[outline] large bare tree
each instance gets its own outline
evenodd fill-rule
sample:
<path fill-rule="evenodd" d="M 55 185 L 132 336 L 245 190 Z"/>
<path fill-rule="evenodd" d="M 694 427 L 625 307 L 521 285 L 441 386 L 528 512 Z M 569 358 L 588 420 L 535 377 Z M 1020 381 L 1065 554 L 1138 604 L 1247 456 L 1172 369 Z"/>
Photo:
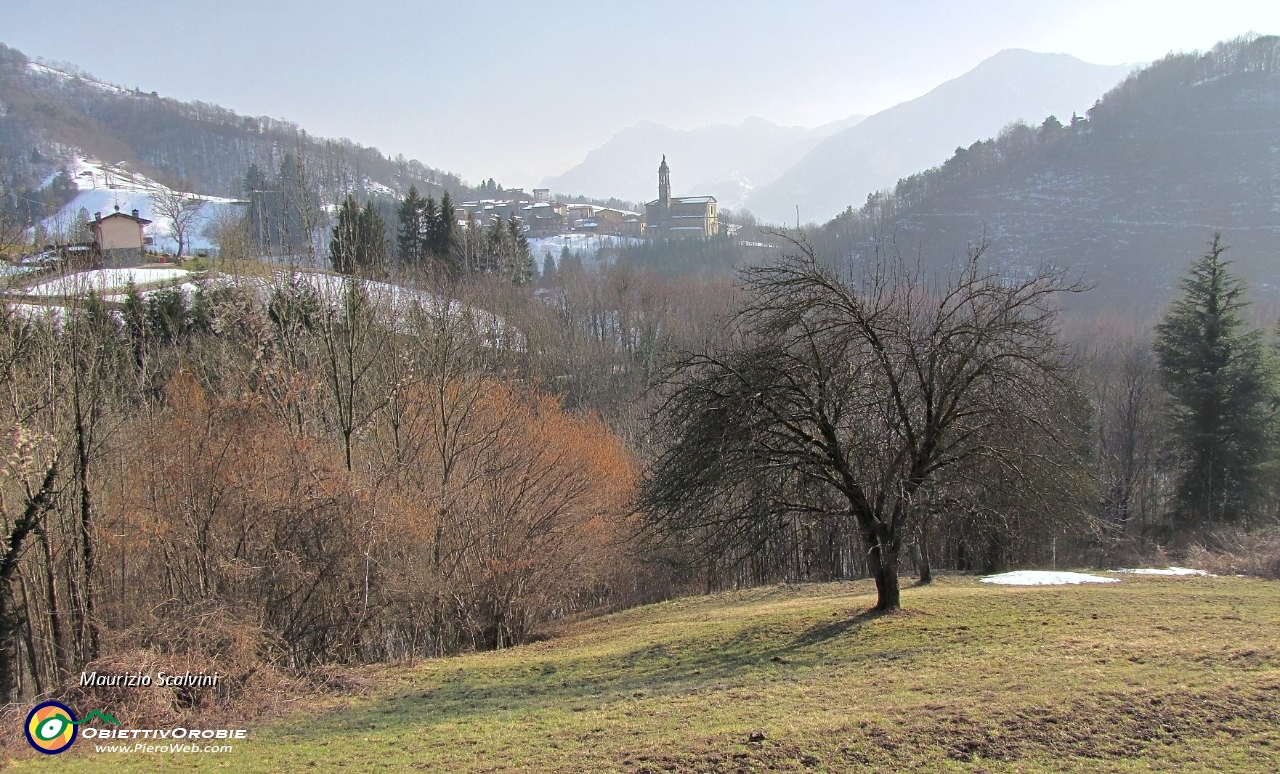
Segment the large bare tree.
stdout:
<path fill-rule="evenodd" d="M 657 440 L 666 445 L 645 476 L 639 503 L 651 528 L 664 536 L 732 532 L 758 535 L 794 516 L 852 524 L 866 551 L 866 566 L 875 579 L 880 611 L 899 608 L 899 560 L 935 501 L 971 497 L 984 508 L 990 499 L 973 481 L 976 471 L 1022 481 L 1031 471 L 1051 475 L 1060 465 L 1027 465 L 1028 460 L 1043 458 L 1046 440 L 1053 449 L 1076 449 L 1075 412 L 1063 411 L 1076 394 L 1066 353 L 1056 338 L 1057 293 L 1075 289 L 1059 271 L 1045 270 L 1023 277 L 984 272 L 979 248 L 950 277 L 930 278 L 895 254 L 841 272 L 823 264 L 805 244 L 789 256 L 742 273 L 743 302 L 733 321 L 732 343 L 687 355 L 674 364 L 667 381 L 669 393 L 656 414 Z"/>
<path fill-rule="evenodd" d="M 154 184 L 147 189 L 155 215 L 169 220 L 168 234 L 177 242 L 177 251 L 175 257 L 181 258 L 184 250 L 206 204 L 206 200 L 192 194 L 174 190 L 159 184 Z"/>

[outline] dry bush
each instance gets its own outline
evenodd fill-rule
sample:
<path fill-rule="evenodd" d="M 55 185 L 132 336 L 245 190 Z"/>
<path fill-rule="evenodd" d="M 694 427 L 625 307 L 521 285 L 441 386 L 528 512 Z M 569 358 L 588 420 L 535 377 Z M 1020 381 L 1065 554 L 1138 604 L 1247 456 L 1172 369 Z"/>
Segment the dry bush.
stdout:
<path fill-rule="evenodd" d="M 1216 532 L 1206 541 L 1206 545 L 1194 545 L 1188 551 L 1187 562 L 1193 567 L 1221 575 L 1246 575 L 1276 580 L 1280 578 L 1280 528 L 1272 528 L 1257 531 L 1227 530 Z"/>
<path fill-rule="evenodd" d="M 242 722 L 275 713 L 282 703 L 300 692 L 303 685 L 272 666 L 269 654 L 280 647 L 264 629 L 231 615 L 224 607 L 208 604 L 189 608 L 152 611 L 147 620 L 128 630 L 113 633 L 107 655 L 84 666 L 84 672 L 102 675 L 134 674 L 156 676 L 160 671 L 170 675 L 201 674 L 220 676 L 216 687 L 169 687 L 81 686 L 79 674 L 71 675 L 62 696 L 73 708 L 104 709 L 134 727 L 160 727 L 198 719 L 204 722 Z"/>

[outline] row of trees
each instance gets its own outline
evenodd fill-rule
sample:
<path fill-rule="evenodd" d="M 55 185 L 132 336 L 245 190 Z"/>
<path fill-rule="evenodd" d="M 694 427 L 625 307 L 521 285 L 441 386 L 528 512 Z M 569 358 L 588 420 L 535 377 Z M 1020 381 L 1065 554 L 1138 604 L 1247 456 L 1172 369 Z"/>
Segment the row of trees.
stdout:
<path fill-rule="evenodd" d="M 534 272 L 528 241 L 518 220 L 495 218 L 487 225 L 481 224 L 470 213 L 464 225 L 460 226 L 449 193 L 444 194 L 439 205 L 430 197 L 423 199 L 413 187 L 398 205 L 395 238 L 395 269 L 401 273 L 427 275 L 450 281 L 493 275 L 512 285 L 524 285 L 531 282 Z M 333 270 L 346 274 L 384 275 L 392 269 L 391 255 L 386 237 L 387 226 L 374 201 L 368 200 L 362 207 L 353 195 L 348 195 L 338 207 L 329 245 L 329 261 Z"/>

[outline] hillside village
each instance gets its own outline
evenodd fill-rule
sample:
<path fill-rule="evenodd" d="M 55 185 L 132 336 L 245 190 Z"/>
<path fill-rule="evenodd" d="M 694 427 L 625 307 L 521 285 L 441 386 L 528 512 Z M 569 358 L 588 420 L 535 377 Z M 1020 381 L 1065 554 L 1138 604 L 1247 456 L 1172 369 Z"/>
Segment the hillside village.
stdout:
<path fill-rule="evenodd" d="M 58 212 L 47 217 L 25 238 L 44 242 L 32 250 L 2 256 L 15 266 L 32 266 L 56 259 L 79 258 L 99 266 L 137 266 L 149 260 L 164 261 L 187 257 L 217 255 L 215 232 L 220 222 L 245 217 L 251 201 L 176 191 L 131 170 L 124 164 L 108 164 L 76 154 L 57 177 L 68 181 L 77 191 Z M 657 198 L 647 203 L 643 213 L 592 204 L 554 200 L 550 189 L 534 189 L 531 195 L 520 189 L 502 190 L 502 197 L 465 200 L 455 205 L 458 228 L 475 230 L 512 223 L 536 246 L 582 244 L 574 238 L 594 238 L 594 244 L 625 244 L 630 240 L 709 238 L 722 233 L 714 196 L 672 197 L 669 166 L 664 156 L 658 169 Z"/>

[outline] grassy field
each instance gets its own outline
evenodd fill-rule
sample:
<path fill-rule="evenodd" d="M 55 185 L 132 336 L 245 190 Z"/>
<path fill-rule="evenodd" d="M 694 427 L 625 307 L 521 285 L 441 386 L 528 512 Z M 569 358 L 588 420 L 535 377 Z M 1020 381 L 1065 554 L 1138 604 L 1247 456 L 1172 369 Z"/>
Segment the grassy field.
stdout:
<path fill-rule="evenodd" d="M 10 761 L 19 771 L 353 771 L 528 772 L 899 771 L 1274 772 L 1280 769 L 1280 584 L 1250 579 L 1127 577 L 1121 583 L 1074 587 L 991 587 L 971 578 L 947 577 L 928 587 L 904 589 L 902 613 L 867 616 L 873 596 L 869 582 L 766 588 L 659 604 L 573 625 L 549 640 L 516 649 L 372 671 L 374 687 L 360 696 L 330 698 L 276 723 L 252 728 L 250 741 L 225 754 L 97 754 L 87 739 L 53 759 Z"/>

